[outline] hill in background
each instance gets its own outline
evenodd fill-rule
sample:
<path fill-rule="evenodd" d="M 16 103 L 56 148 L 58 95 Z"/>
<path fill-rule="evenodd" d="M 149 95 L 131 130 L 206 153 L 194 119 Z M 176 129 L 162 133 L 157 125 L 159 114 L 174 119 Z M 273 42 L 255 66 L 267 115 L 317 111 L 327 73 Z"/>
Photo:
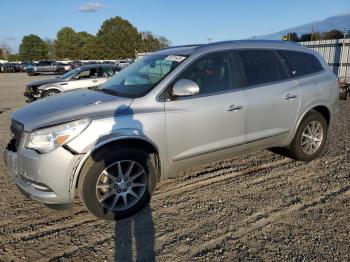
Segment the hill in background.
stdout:
<path fill-rule="evenodd" d="M 251 37 L 251 39 L 264 39 L 277 40 L 281 40 L 283 36 L 288 34 L 290 32 L 295 32 L 299 35 L 312 32 L 312 27 L 314 32 L 324 32 L 329 31 L 333 29 L 337 29 L 343 31 L 345 27 L 349 32 L 350 26 L 350 13 L 345 14 L 333 16 L 325 19 L 290 28 L 276 32 L 275 33 Z"/>

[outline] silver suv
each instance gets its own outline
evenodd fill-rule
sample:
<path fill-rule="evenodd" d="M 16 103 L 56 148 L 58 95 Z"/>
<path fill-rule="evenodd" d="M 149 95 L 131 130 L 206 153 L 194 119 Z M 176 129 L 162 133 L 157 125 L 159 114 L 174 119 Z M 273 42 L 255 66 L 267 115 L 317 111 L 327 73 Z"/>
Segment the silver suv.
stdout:
<path fill-rule="evenodd" d="M 76 190 L 86 208 L 101 219 L 114 219 L 129 216 L 144 207 L 150 199 L 157 181 L 171 177 L 174 173 L 193 166 L 255 150 L 271 149 L 302 161 L 309 161 L 317 157 L 325 144 L 328 130 L 338 106 L 338 85 L 336 77 L 318 54 L 297 44 L 273 41 L 231 41 L 204 45 L 174 47 L 153 53 L 132 64 L 95 90 L 82 90 L 60 94 L 25 106 L 12 114 L 11 132 L 13 137 L 5 151 L 5 159 L 17 185 L 26 195 L 42 202 L 53 204 L 73 203 Z"/>

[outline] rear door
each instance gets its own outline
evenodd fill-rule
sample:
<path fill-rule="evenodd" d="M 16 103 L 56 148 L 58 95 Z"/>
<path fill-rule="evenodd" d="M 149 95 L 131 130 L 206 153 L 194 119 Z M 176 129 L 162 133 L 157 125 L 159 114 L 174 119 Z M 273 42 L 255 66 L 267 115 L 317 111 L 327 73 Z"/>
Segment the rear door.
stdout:
<path fill-rule="evenodd" d="M 233 152 L 235 147 L 244 145 L 245 115 L 245 103 L 242 91 L 237 90 L 237 75 L 235 71 L 236 66 L 229 51 L 206 55 L 195 62 L 179 76 L 175 82 L 181 79 L 188 79 L 197 83 L 200 89 L 200 93 L 194 96 L 178 98 L 170 97 L 165 103 L 166 120 L 168 151 L 168 156 L 172 164 L 171 168 L 174 170 L 183 168 L 187 159 L 193 166 L 196 162 L 201 163 L 207 159 L 211 160 L 220 158 Z"/>
<path fill-rule="evenodd" d="M 248 144 L 254 142 L 263 145 L 266 141 L 267 145 L 274 142 L 279 143 L 288 137 L 294 126 L 299 111 L 301 99 L 301 92 L 297 81 L 291 79 L 286 67 L 278 55 L 274 50 L 253 50 L 243 49 L 238 51 L 238 55 L 242 69 L 244 91 L 244 97 L 247 104 L 246 119 L 246 140 Z"/>

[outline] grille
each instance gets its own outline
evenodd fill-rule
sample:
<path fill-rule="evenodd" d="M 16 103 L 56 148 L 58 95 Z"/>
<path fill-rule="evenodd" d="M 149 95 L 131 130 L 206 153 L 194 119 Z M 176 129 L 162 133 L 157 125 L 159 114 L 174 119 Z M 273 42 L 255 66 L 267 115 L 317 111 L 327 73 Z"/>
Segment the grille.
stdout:
<path fill-rule="evenodd" d="M 15 144 L 16 148 L 18 147 L 20 142 L 23 135 L 24 128 L 23 124 L 20 123 L 14 120 L 12 120 L 11 127 L 10 127 L 13 138 L 15 140 Z"/>

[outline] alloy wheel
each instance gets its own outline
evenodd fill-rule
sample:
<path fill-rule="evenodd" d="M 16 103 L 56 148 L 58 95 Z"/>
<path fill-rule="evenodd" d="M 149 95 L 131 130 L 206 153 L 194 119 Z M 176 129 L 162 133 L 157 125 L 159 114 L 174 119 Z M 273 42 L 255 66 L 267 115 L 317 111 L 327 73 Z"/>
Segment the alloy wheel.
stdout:
<path fill-rule="evenodd" d="M 107 167 L 100 175 L 96 184 L 96 195 L 99 202 L 103 207 L 111 211 L 124 211 L 136 205 L 143 196 L 147 188 L 147 174 L 144 168 L 136 162 L 131 160 L 122 160 L 114 163 Z"/>
<path fill-rule="evenodd" d="M 301 147 L 304 153 L 308 155 L 311 155 L 315 153 L 320 147 L 323 141 L 323 136 L 324 134 L 322 124 L 318 121 L 313 121 L 309 123 L 308 123 L 305 128 L 302 134 L 301 139 Z"/>

